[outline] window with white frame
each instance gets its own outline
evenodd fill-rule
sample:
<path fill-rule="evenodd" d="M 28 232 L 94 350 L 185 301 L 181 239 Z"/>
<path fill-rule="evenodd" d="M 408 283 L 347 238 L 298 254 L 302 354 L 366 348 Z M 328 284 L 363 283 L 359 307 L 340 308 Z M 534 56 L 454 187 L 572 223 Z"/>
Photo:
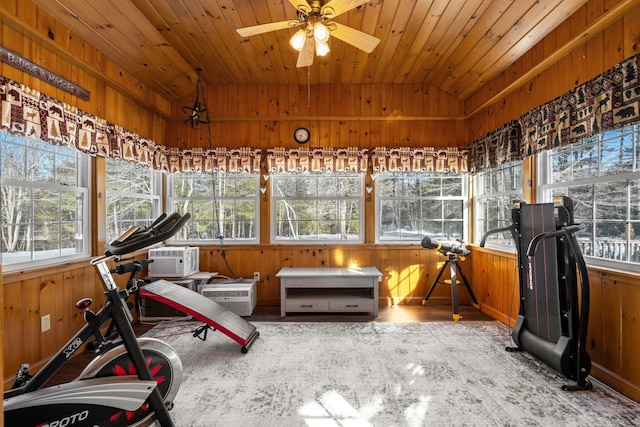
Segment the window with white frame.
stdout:
<path fill-rule="evenodd" d="M 577 235 L 583 255 L 590 257 L 590 263 L 640 270 L 640 196 L 640 127 L 636 125 L 613 130 L 575 144 L 557 148 L 540 154 L 539 169 L 541 201 L 549 202 L 556 196 L 567 196 L 573 199 L 575 222 L 583 224 L 583 228 Z"/>
<path fill-rule="evenodd" d="M 280 243 L 301 243 L 318 242 L 360 243 L 364 241 L 363 220 L 363 174 L 358 174 L 310 173 L 286 174 L 271 175 L 272 203 L 272 241 Z"/>
<path fill-rule="evenodd" d="M 416 243 L 421 241 L 423 237 L 428 236 L 438 240 L 465 240 L 466 202 L 467 196 L 466 175 L 448 174 L 416 173 L 409 172 L 397 173 L 384 172 L 377 175 L 375 183 L 376 205 L 376 241 L 385 243 L 396 242 Z"/>
<path fill-rule="evenodd" d="M 522 199 L 523 178 L 522 173 L 522 160 L 516 161 L 508 162 L 491 169 L 475 174 L 473 178 L 474 192 L 474 243 L 480 243 L 487 232 L 512 225 L 511 213 L 515 201 Z M 515 245 L 510 231 L 486 235 L 486 243 L 498 245 Z"/>
<path fill-rule="evenodd" d="M 169 195 L 169 211 L 183 214 L 187 212 L 191 214 L 191 218 L 180 232 L 174 236 L 173 241 L 184 241 L 196 243 L 223 239 L 227 242 L 238 243 L 259 243 L 259 175 L 247 173 L 235 173 L 217 172 L 212 174 L 194 173 L 178 173 L 170 175 L 167 187 Z"/>
<path fill-rule="evenodd" d="M 131 226 L 138 226 L 142 228 L 150 225 L 160 213 L 162 182 L 162 173 L 152 169 L 140 167 L 122 160 L 106 159 L 106 219 L 107 241 L 119 236 Z"/>
<path fill-rule="evenodd" d="M 56 263 L 89 255 L 90 245 L 89 224 L 90 220 L 89 205 L 89 187 L 90 157 L 78 151 L 45 143 L 41 141 L 0 132 L 0 167 L 2 251 L 2 264 L 5 271 L 20 268 Z"/>

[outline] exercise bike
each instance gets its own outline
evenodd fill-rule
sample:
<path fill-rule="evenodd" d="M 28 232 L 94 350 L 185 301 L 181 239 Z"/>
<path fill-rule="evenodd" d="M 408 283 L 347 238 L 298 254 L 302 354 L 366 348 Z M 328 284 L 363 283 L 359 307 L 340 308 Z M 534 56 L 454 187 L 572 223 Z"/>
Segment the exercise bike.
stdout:
<path fill-rule="evenodd" d="M 34 375 L 29 374 L 27 365 L 23 365 L 16 374 L 13 387 L 4 393 L 4 418 L 7 426 L 139 426 L 148 425 L 157 420 L 161 426 L 174 426 L 169 413 L 180 384 L 182 373 L 181 361 L 172 347 L 162 341 L 151 338 L 137 338 L 131 323 L 133 319 L 126 299 L 138 291 L 135 275 L 146 266 L 145 262 L 135 261 L 119 265 L 111 270 L 107 265 L 124 261 L 120 256 L 165 240 L 180 230 L 190 217 L 188 213 L 184 215 L 174 213 L 168 216 L 164 213 L 149 227 L 142 229 L 133 227 L 107 245 L 105 255 L 92 260 L 105 291 L 106 299 L 104 306 L 97 312 L 90 311 L 91 299 L 77 301 L 76 307 L 84 311 L 85 326 L 79 331 Z M 75 380 L 55 386 L 42 387 L 80 348 L 89 343 L 95 346 L 96 356 Z M 121 290 L 111 274 L 131 272 L 127 287 Z M 107 332 L 103 335 L 101 327 L 108 325 Z"/>

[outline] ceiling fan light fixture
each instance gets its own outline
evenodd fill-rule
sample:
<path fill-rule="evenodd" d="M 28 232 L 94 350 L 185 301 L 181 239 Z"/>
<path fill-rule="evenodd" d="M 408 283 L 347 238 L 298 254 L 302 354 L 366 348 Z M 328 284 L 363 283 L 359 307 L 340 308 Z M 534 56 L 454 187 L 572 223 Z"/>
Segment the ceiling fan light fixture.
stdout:
<path fill-rule="evenodd" d="M 323 22 L 318 21 L 314 24 L 313 28 L 313 32 L 315 40 L 318 42 L 326 43 L 329 39 L 330 30 L 322 23 Z"/>
<path fill-rule="evenodd" d="M 290 40 L 289 42 L 292 47 L 297 51 L 300 52 L 304 46 L 306 39 L 306 31 L 303 29 L 299 29 L 293 36 Z"/>
<path fill-rule="evenodd" d="M 316 55 L 321 57 L 326 55 L 331 51 L 327 42 L 316 41 Z"/>

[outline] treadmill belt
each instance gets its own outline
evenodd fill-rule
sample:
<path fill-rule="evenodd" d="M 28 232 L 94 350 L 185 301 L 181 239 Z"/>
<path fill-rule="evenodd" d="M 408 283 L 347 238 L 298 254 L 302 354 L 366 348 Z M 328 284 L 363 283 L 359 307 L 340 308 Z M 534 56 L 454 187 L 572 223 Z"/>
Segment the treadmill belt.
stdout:
<path fill-rule="evenodd" d="M 521 206 L 521 252 L 524 264 L 526 283 L 524 288 L 525 296 L 525 319 L 528 330 L 550 342 L 557 343 L 562 334 L 559 291 L 556 239 L 543 239 L 539 244 L 530 265 L 528 261 L 526 251 L 532 238 L 540 233 L 555 231 L 556 227 L 553 204 L 545 204 L 529 204 Z"/>

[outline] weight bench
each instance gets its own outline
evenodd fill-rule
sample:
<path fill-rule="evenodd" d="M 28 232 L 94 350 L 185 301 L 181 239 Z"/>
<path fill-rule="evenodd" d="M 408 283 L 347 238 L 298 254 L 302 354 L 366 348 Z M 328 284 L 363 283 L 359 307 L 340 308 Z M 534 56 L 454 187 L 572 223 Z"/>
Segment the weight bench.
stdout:
<path fill-rule="evenodd" d="M 188 289 L 166 280 L 158 280 L 144 284 L 140 288 L 137 294 L 157 301 L 192 316 L 192 317 L 205 323 L 207 327 L 198 329 L 194 336 L 198 336 L 202 331 L 206 340 L 206 331 L 210 327 L 223 333 L 241 345 L 241 352 L 244 354 L 248 352 L 250 347 L 259 335 L 256 327 L 228 309 L 204 296 Z"/>

